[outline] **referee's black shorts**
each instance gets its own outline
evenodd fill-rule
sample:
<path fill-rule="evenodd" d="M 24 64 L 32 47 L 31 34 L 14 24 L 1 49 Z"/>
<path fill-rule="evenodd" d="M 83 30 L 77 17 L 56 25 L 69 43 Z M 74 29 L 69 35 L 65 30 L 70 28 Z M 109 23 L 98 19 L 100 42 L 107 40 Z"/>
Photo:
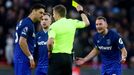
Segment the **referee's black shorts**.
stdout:
<path fill-rule="evenodd" d="M 48 75 L 72 75 L 72 55 L 71 54 L 63 53 L 52 53 L 51 57 L 50 58 L 49 62 Z"/>

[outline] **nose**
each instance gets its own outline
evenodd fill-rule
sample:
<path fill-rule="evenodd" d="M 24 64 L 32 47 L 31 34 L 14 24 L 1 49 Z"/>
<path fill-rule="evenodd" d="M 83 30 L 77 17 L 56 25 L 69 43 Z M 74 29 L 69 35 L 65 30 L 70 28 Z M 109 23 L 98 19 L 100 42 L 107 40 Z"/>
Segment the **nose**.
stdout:
<path fill-rule="evenodd" d="M 41 15 L 41 19 L 43 16 L 44 15 Z"/>

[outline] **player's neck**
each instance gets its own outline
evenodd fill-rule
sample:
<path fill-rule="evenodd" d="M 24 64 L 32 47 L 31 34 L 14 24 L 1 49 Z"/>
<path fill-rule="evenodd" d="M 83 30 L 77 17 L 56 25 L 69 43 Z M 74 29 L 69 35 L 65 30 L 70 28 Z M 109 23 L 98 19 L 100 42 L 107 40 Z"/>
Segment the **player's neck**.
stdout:
<path fill-rule="evenodd" d="M 60 16 L 56 19 L 59 20 L 63 18 L 64 17 L 60 17 Z"/>
<path fill-rule="evenodd" d="M 48 30 L 49 29 L 44 29 L 43 27 L 43 31 L 46 33 Z"/>
<path fill-rule="evenodd" d="M 106 35 L 108 33 L 108 29 L 104 29 L 106 30 L 102 33 L 102 35 Z"/>
<path fill-rule="evenodd" d="M 32 15 L 32 12 L 28 17 L 34 22 L 35 22 L 34 15 Z"/>

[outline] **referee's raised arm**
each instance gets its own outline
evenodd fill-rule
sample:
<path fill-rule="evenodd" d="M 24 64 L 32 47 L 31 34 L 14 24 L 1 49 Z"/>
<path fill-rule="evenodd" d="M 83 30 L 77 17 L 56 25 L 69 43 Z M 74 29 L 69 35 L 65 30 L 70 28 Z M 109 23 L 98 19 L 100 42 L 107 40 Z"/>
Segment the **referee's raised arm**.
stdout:
<path fill-rule="evenodd" d="M 86 27 L 90 25 L 90 23 L 86 14 L 84 13 L 83 8 L 82 6 L 78 4 L 78 7 L 77 5 L 76 10 L 80 13 L 81 17 L 84 22 L 86 26 Z"/>

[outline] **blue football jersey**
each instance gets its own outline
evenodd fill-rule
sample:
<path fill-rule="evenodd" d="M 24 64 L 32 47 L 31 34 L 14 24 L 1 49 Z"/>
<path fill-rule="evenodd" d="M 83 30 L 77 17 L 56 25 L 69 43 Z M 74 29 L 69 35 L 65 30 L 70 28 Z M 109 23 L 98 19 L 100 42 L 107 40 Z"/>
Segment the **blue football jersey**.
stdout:
<path fill-rule="evenodd" d="M 102 66 L 103 70 L 107 70 L 105 69 L 110 70 L 116 70 L 116 69 L 118 70 L 119 69 L 120 71 L 121 67 L 121 61 L 120 63 L 121 59 L 121 51 L 120 49 L 124 48 L 124 45 L 120 35 L 116 32 L 111 30 L 108 30 L 108 33 L 106 35 L 102 35 L 98 33 L 96 33 L 96 35 L 94 37 L 94 41 L 95 47 L 99 50 L 101 57 L 102 62 Z"/>
<path fill-rule="evenodd" d="M 35 57 L 36 55 L 38 60 L 37 61 L 37 68 L 44 68 L 43 72 L 44 71 L 47 72 L 48 68 L 48 51 L 47 44 L 48 36 L 48 32 L 44 32 L 43 30 L 39 32 L 36 34 L 36 45 L 35 52 L 36 54 Z"/>
<path fill-rule="evenodd" d="M 20 47 L 19 42 L 20 36 L 26 38 L 27 40 L 28 47 L 31 53 L 33 53 L 34 49 L 35 37 L 35 31 L 34 24 L 30 18 L 28 17 L 23 19 L 17 24 L 16 29 L 14 43 L 15 43 L 14 50 L 14 61 L 20 63 L 28 62 L 29 60 L 27 56 L 25 55 Z"/>

